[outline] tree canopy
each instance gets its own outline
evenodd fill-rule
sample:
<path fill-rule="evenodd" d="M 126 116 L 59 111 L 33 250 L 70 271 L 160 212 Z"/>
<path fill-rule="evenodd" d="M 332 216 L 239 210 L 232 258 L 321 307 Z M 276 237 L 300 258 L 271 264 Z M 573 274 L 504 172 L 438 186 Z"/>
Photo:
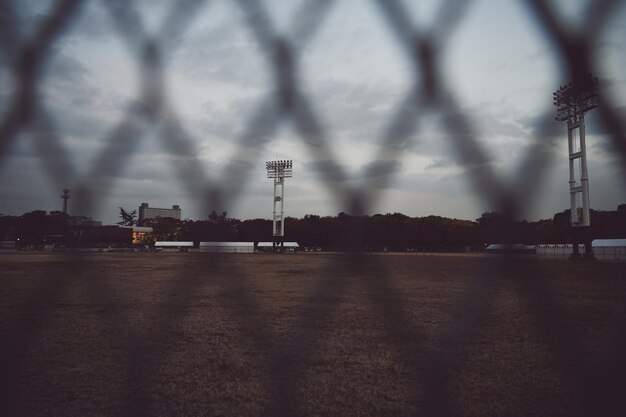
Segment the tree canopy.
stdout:
<path fill-rule="evenodd" d="M 137 210 L 134 210 L 131 212 L 126 211 L 123 207 L 119 207 L 120 212 L 119 217 L 122 220 L 116 223 L 119 225 L 126 226 L 136 226 L 137 224 Z"/>
<path fill-rule="evenodd" d="M 328 250 L 403 250 L 411 248 L 418 250 L 454 250 L 467 246 L 479 247 L 492 243 L 521 243 L 526 244 L 571 242 L 571 228 L 569 222 L 569 209 L 555 214 L 553 218 L 530 222 L 524 220 L 514 221 L 494 212 L 483 213 L 477 220 L 454 219 L 438 216 L 410 217 L 400 213 L 377 214 L 370 216 L 354 216 L 343 212 L 336 216 L 306 215 L 302 218 L 287 217 L 285 221 L 286 241 L 296 241 L 302 246 L 321 247 Z M 181 220 L 166 218 L 147 219 L 142 225 L 154 228 L 154 240 L 205 241 L 268 241 L 272 239 L 272 221 L 267 219 L 256 219 L 242 220 L 228 217 L 228 213 L 212 211 L 205 220 Z M 91 227 L 77 217 L 55 212 L 37 210 L 18 216 L 0 216 L 0 240 L 19 240 L 24 243 L 39 244 L 56 239 L 60 236 L 71 237 Z M 622 204 L 614 211 L 601 211 L 591 210 L 591 226 L 593 238 L 626 238 L 626 205 Z M 129 212 L 120 207 L 120 225 L 132 226 L 137 224 L 136 211 Z"/>

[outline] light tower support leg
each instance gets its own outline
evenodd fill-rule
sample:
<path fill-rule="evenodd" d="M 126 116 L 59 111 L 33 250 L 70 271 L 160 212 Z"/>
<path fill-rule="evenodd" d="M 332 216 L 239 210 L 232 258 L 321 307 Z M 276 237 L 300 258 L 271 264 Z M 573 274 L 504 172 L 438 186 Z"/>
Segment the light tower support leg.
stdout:
<path fill-rule="evenodd" d="M 583 116 L 578 122 L 568 124 L 569 169 L 570 173 L 569 183 L 570 187 L 571 220 L 573 243 L 573 251 L 571 259 L 580 259 L 579 244 L 584 244 L 585 248 L 584 259 L 595 259 L 593 252 L 591 241 L 590 223 L 589 190 L 586 155 L 585 129 Z M 575 147 L 576 131 L 578 131 L 578 139 L 579 147 Z M 578 161 L 580 172 L 576 172 L 576 161 Z M 582 207 L 577 206 L 580 200 L 582 200 Z M 576 181 L 577 176 L 581 182 Z"/>
<path fill-rule="evenodd" d="M 572 230 L 572 240 L 573 246 L 571 259 L 580 259 L 578 234 L 575 226 L 579 221 L 578 215 L 577 198 L 578 189 L 575 170 L 575 160 L 579 157 L 574 142 L 574 133 L 576 127 L 568 125 L 568 139 L 569 161 L 569 178 L 570 200 L 570 222 Z"/>
<path fill-rule="evenodd" d="M 589 188 L 587 167 L 586 146 L 584 116 L 581 116 L 581 120 L 579 125 L 579 129 L 581 153 L 581 177 L 583 212 L 583 216 L 582 239 L 585 246 L 585 253 L 584 258 L 589 259 L 595 259 L 593 252 L 590 225 L 590 209 Z"/>
<path fill-rule="evenodd" d="M 284 177 L 276 177 L 274 180 L 274 193 L 273 216 L 273 244 L 275 248 L 279 246 L 281 251 L 283 250 L 284 240 Z"/>

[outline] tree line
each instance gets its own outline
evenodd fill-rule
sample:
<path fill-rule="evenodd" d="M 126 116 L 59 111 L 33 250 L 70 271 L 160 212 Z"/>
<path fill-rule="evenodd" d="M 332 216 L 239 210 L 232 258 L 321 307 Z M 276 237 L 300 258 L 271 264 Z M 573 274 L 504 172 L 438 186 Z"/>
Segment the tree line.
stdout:
<path fill-rule="evenodd" d="M 527 244 L 550 243 L 567 243 L 572 241 L 569 209 L 555 214 L 551 219 L 530 222 L 510 220 L 498 213 L 484 213 L 475 221 L 455 219 L 438 216 L 412 217 L 399 213 L 395 213 L 355 216 L 341 212 L 336 216 L 306 215 L 302 218 L 286 217 L 285 222 L 285 241 L 297 241 L 301 246 L 318 247 L 328 250 L 404 250 L 412 248 L 423 250 L 453 250 L 468 246 L 479 247 L 492 243 L 520 243 Z M 152 240 L 187 241 L 270 241 L 272 237 L 272 221 L 265 219 L 242 220 L 228 217 L 227 212 L 218 213 L 213 210 L 205 220 L 178 220 L 171 218 L 147 219 L 139 225 L 153 227 Z M 77 218 L 58 212 L 47 213 L 39 210 L 19 216 L 0 215 L 0 240 L 19 240 L 23 243 L 41 244 L 55 236 L 73 236 L 81 225 Z M 626 238 L 626 204 L 622 204 L 614 211 L 601 211 L 591 210 L 592 238 Z M 132 226 L 137 225 L 136 214 L 120 208 L 120 225 Z"/>

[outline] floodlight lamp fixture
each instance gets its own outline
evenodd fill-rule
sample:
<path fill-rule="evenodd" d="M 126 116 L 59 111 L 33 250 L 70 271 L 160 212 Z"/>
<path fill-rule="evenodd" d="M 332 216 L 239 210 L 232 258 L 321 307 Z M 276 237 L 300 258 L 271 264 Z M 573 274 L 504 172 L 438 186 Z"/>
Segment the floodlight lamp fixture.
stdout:
<path fill-rule="evenodd" d="M 292 177 L 293 170 L 293 165 L 292 160 L 278 160 L 274 161 L 266 161 L 267 178 L 288 178 Z"/>
<path fill-rule="evenodd" d="M 570 124 L 580 123 L 585 113 L 599 105 L 599 85 L 598 78 L 588 74 L 575 82 L 570 82 L 562 86 L 553 93 L 553 104 L 557 107 L 555 120 L 562 121 L 566 121 Z"/>

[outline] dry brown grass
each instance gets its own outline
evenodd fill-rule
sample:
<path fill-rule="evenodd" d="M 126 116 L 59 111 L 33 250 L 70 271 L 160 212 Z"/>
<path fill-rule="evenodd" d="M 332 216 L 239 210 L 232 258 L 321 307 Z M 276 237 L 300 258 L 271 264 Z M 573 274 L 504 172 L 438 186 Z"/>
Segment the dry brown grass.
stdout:
<path fill-rule="evenodd" d="M 587 263 L 527 258 L 504 259 L 487 256 L 454 256 L 307 254 L 204 255 L 206 254 L 89 254 L 78 257 L 70 254 L 0 255 L 1 415 L 191 415 L 398 416 L 410 415 L 523 416 L 585 415 L 596 411 L 626 415 L 621 392 L 626 392 L 623 356 L 610 350 L 623 346 L 626 269 L 623 263 Z"/>

